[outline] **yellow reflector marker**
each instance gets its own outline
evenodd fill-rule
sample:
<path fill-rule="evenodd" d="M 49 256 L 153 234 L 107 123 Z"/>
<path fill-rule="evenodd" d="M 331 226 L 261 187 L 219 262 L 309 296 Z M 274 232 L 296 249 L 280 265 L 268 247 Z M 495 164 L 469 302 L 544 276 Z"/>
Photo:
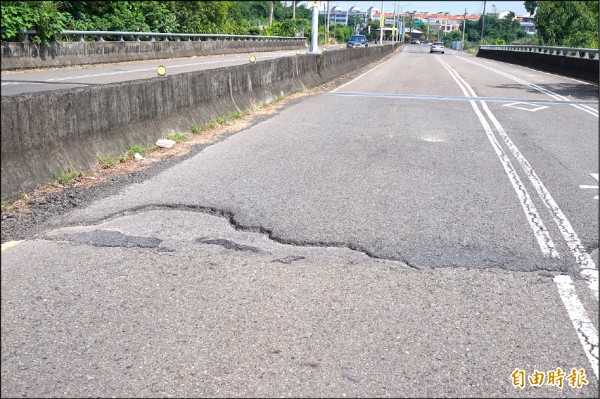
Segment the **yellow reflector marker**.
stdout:
<path fill-rule="evenodd" d="M 10 241 L 2 244 L 0 250 L 3 251 L 11 247 L 15 246 L 21 242 L 23 241 Z"/>
<path fill-rule="evenodd" d="M 300 50 L 296 50 L 296 55 L 300 55 Z"/>
<path fill-rule="evenodd" d="M 250 55 L 250 62 L 252 63 L 256 62 L 256 58 L 253 54 L 251 57 Z"/>
<path fill-rule="evenodd" d="M 161 65 L 161 66 L 158 67 L 157 70 L 158 75 L 162 77 L 165 76 L 166 76 L 166 67 L 165 67 Z"/>

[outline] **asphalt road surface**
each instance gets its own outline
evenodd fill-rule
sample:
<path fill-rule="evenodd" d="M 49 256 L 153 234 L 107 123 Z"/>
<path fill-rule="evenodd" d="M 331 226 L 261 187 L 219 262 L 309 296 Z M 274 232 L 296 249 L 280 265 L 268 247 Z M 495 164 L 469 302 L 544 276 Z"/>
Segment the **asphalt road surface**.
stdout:
<path fill-rule="evenodd" d="M 257 62 L 264 60 L 282 57 L 296 56 L 297 50 L 262 52 L 213 56 L 203 56 L 161 60 L 149 60 L 108 64 L 85 65 L 61 68 L 43 68 L 35 70 L 2 71 L 1 78 L 1 96 L 7 96 L 24 93 L 66 89 L 84 86 L 98 85 L 150 78 L 157 76 L 157 68 L 162 65 L 167 68 L 167 75 L 238 65 L 250 62 L 250 57 L 254 56 Z M 329 46 L 327 51 L 339 50 L 341 46 Z M 299 52 L 305 53 L 306 49 Z"/>
<path fill-rule="evenodd" d="M 291 102 L 276 115 L 218 143 L 151 178 L 63 217 L 57 229 L 2 250 L 2 396 L 78 396 L 341 397 L 345 396 L 444 397 L 598 397 L 598 87 L 580 81 L 458 53 L 428 54 L 428 45 L 410 45 L 367 72 L 330 91 Z"/>

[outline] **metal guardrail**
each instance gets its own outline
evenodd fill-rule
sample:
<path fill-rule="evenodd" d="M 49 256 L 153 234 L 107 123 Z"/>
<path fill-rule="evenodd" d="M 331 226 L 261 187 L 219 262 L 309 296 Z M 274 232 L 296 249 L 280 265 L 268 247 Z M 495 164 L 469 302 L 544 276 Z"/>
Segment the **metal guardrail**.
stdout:
<path fill-rule="evenodd" d="M 236 41 L 305 41 L 305 37 L 270 36 L 248 35 L 210 34 L 165 33 L 145 32 L 102 31 L 87 31 L 63 30 L 60 35 L 71 36 L 75 36 L 75 42 L 85 42 L 85 36 L 95 36 L 96 41 L 103 42 L 105 36 L 112 36 L 117 37 L 117 41 L 125 41 L 125 37 L 132 37 L 134 41 L 142 41 L 141 37 L 148 37 L 150 41 L 156 41 L 156 38 L 162 38 L 162 41 L 169 41 L 170 38 L 177 42 L 184 38 L 187 41 L 206 41 L 213 40 Z M 23 37 L 23 42 L 30 42 L 29 36 L 38 33 L 34 30 L 27 30 L 19 32 Z"/>
<path fill-rule="evenodd" d="M 581 48 L 557 47 L 525 45 L 481 45 L 480 49 L 493 50 L 513 51 L 522 52 L 530 52 L 560 56 L 579 58 L 587 58 L 595 60 L 599 59 L 599 49 Z"/>

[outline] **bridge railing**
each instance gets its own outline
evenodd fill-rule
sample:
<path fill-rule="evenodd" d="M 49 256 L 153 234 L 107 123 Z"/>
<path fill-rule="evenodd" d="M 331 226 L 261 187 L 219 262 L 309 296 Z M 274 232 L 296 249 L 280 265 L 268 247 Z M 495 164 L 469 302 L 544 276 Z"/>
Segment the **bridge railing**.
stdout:
<path fill-rule="evenodd" d="M 132 41 L 142 41 L 142 38 L 148 38 L 148 41 L 156 41 L 158 37 L 164 41 L 183 41 L 208 41 L 212 40 L 237 41 L 305 41 L 304 37 L 271 36 L 249 35 L 211 34 L 162 33 L 150 32 L 103 31 L 89 31 L 63 30 L 60 35 L 67 38 L 73 37 L 75 42 L 85 42 L 85 37 L 95 37 L 95 40 L 101 42 L 105 41 L 104 36 L 116 37 L 118 41 L 126 41 L 125 38 L 132 38 Z M 30 42 L 29 36 L 38 33 L 34 30 L 28 30 L 20 32 L 23 42 Z M 57 41 L 56 36 L 53 41 Z"/>
<path fill-rule="evenodd" d="M 599 59 L 598 49 L 582 48 L 559 47 L 524 45 L 482 45 L 479 49 L 490 50 L 515 51 L 518 52 L 530 52 L 544 54 L 578 58 L 587 58 L 596 60 Z"/>

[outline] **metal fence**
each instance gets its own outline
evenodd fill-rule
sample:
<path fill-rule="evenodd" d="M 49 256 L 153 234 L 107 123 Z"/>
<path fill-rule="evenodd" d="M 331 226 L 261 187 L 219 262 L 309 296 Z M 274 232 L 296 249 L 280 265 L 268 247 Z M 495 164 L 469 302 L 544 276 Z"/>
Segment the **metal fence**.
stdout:
<path fill-rule="evenodd" d="M 99 31 L 87 31 L 63 30 L 59 36 L 69 39 L 73 38 L 75 42 L 85 42 L 86 37 L 94 37 L 96 41 L 103 42 L 106 35 L 116 39 L 111 41 L 142 41 L 143 38 L 147 41 L 156 41 L 158 37 L 164 41 L 212 41 L 219 40 L 230 41 L 305 41 L 305 37 L 270 36 L 248 35 L 210 34 L 161 33 L 149 32 Z M 30 42 L 29 36 L 37 33 L 34 29 L 20 32 L 23 42 Z M 53 41 L 57 41 L 56 36 Z"/>
<path fill-rule="evenodd" d="M 580 48 L 558 47 L 523 45 L 483 45 L 479 48 L 486 50 L 500 50 L 505 51 L 528 52 L 560 56 L 580 58 L 587 58 L 595 60 L 599 60 L 598 49 Z"/>

